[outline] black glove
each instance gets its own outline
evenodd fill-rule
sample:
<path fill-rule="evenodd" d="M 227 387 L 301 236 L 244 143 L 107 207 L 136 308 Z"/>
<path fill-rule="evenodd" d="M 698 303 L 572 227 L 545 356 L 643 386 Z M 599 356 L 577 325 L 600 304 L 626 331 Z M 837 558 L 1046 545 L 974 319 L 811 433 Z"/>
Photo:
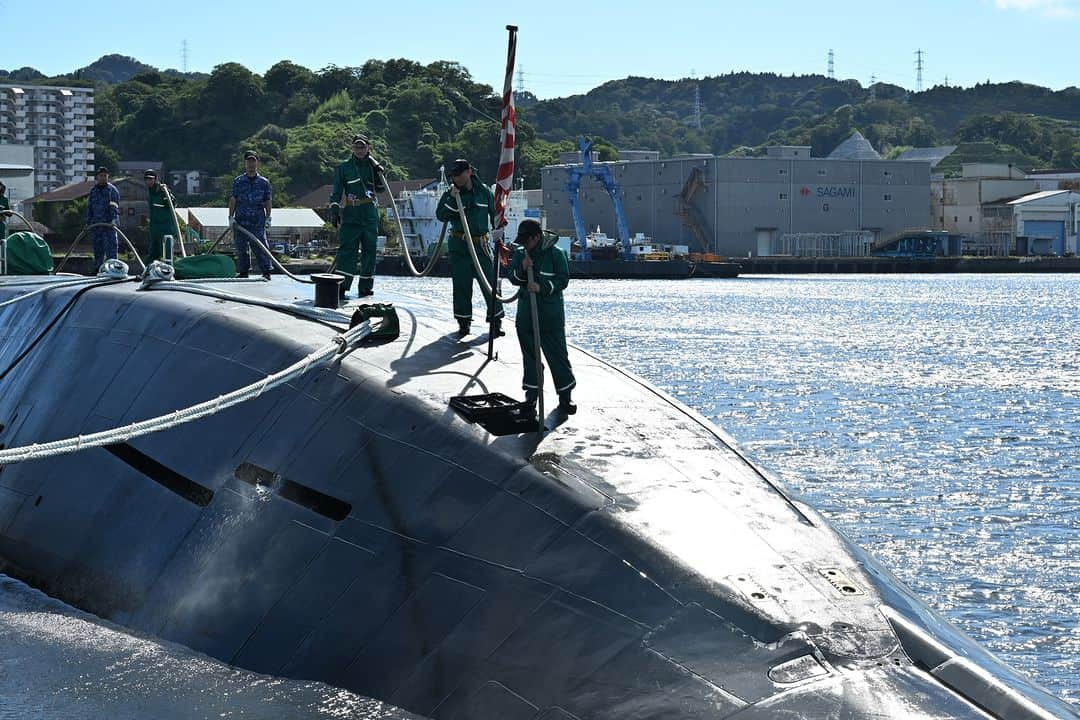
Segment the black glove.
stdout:
<path fill-rule="evenodd" d="M 330 209 L 331 219 L 330 221 L 333 227 L 338 228 L 341 223 L 341 214 L 340 207 L 336 205 L 332 205 Z"/>

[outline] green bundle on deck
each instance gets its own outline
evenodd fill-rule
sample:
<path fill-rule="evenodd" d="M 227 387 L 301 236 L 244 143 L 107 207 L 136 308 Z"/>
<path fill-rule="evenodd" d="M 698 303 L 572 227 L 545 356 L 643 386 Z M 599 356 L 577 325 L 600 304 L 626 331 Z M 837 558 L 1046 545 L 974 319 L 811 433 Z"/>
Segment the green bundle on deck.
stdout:
<path fill-rule="evenodd" d="M 366 320 L 375 320 L 372 324 L 373 330 L 370 337 L 374 338 L 391 339 L 397 338 L 400 332 L 398 315 L 392 303 L 375 303 L 373 304 L 363 304 L 358 306 L 353 315 L 350 326 L 354 327 Z"/>
<path fill-rule="evenodd" d="M 227 255 L 215 254 L 202 254 L 175 259 L 173 265 L 176 280 L 185 280 L 207 278 L 232 278 L 236 276 L 236 268 L 234 260 Z"/>
<path fill-rule="evenodd" d="M 47 275 L 53 272 L 53 260 L 49 246 L 41 236 L 32 232 L 24 231 L 11 234 L 6 238 L 7 274 L 12 275 Z"/>

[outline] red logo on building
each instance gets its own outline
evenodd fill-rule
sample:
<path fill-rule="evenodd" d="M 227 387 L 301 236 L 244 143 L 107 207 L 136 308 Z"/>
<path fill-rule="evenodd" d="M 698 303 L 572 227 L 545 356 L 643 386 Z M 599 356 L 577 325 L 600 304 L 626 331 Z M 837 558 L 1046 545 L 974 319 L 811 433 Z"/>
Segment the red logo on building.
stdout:
<path fill-rule="evenodd" d="M 812 192 L 809 188 L 804 186 L 799 190 L 800 194 L 804 197 L 806 197 L 812 194 Z"/>

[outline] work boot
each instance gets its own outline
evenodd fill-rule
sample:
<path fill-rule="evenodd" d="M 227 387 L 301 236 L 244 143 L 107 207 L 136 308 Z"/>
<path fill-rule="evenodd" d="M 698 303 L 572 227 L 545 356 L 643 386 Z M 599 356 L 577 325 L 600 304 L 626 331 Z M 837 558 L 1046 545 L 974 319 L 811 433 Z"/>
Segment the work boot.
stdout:
<path fill-rule="evenodd" d="M 357 297 L 365 297 L 372 296 L 374 293 L 372 289 L 367 289 L 365 290 L 358 290 Z"/>
<path fill-rule="evenodd" d="M 237 278 L 243 278 L 245 279 L 249 277 L 249 273 L 247 271 L 237 272 Z"/>
<path fill-rule="evenodd" d="M 471 322 L 466 319 L 459 319 L 458 322 L 459 327 L 458 336 L 460 337 L 464 337 L 469 334 L 470 330 Z"/>
<path fill-rule="evenodd" d="M 571 391 L 568 390 L 559 394 L 559 404 L 558 409 L 567 415 L 571 415 L 577 413 L 577 406 L 571 401 Z"/>
<path fill-rule="evenodd" d="M 535 412 L 538 399 L 538 391 L 534 389 L 527 389 L 525 392 L 525 403 L 531 406 L 534 414 Z"/>
<path fill-rule="evenodd" d="M 269 281 L 271 278 L 271 272 L 270 270 L 266 270 L 262 273 L 262 277 L 266 280 Z"/>
<path fill-rule="evenodd" d="M 502 329 L 502 325 L 501 318 L 497 318 L 492 322 L 491 329 L 491 333 L 493 337 L 500 337 L 505 335 L 505 333 Z"/>

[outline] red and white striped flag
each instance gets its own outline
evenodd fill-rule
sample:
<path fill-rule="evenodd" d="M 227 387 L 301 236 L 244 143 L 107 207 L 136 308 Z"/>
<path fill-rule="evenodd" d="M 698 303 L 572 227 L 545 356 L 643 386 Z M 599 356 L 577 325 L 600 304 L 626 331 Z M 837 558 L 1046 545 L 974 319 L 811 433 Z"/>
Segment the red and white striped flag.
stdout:
<path fill-rule="evenodd" d="M 513 184 L 516 113 L 514 104 L 512 79 L 516 55 L 516 42 L 517 26 L 508 25 L 509 37 L 507 61 L 502 103 L 500 142 L 501 152 L 494 193 L 496 217 L 495 229 L 507 226 L 506 211 L 509 197 Z"/>

